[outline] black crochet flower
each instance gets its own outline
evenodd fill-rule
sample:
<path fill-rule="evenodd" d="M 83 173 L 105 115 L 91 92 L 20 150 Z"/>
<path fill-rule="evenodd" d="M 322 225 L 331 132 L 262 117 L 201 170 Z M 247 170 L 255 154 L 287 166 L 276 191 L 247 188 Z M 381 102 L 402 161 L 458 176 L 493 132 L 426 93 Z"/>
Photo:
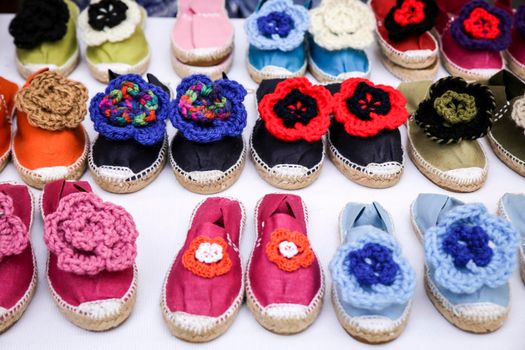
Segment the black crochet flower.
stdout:
<path fill-rule="evenodd" d="M 496 106 L 494 96 L 487 87 L 476 83 L 468 84 L 464 79 L 456 77 L 447 77 L 439 80 L 430 87 L 429 95 L 419 106 L 414 115 L 414 120 L 424 131 L 427 136 L 438 143 L 446 144 L 468 140 L 473 140 L 484 136 L 492 126 L 492 114 Z"/>
<path fill-rule="evenodd" d="M 276 103 L 273 108 L 276 115 L 283 119 L 283 124 L 287 127 L 294 127 L 297 122 L 306 125 L 312 119 L 318 115 L 318 109 L 316 101 L 314 98 L 303 93 L 297 89 L 293 89 L 281 100 Z"/>
<path fill-rule="evenodd" d="M 118 25 L 126 19 L 126 13 L 128 6 L 123 2 L 119 0 L 103 0 L 99 2 L 91 5 L 90 5 L 88 10 L 89 24 L 92 28 L 98 31 L 102 31 L 105 27 L 112 28 Z"/>
<path fill-rule="evenodd" d="M 353 95 L 346 100 L 346 103 L 348 110 L 360 119 L 364 121 L 369 121 L 372 119 L 369 113 L 374 113 L 378 115 L 387 115 L 390 111 L 391 107 L 389 94 L 384 90 L 369 85 L 364 82 L 360 82 L 356 88 Z"/>
<path fill-rule="evenodd" d="M 398 0 L 395 6 L 391 8 L 384 20 L 384 25 L 388 31 L 389 38 L 393 41 L 399 41 L 404 39 L 411 35 L 416 35 L 421 34 L 431 29 L 435 23 L 438 11 L 438 7 L 435 0 Z"/>
<path fill-rule="evenodd" d="M 46 41 L 57 41 L 65 36 L 67 29 L 67 23 L 69 19 L 69 10 L 66 4 L 63 0 L 25 0 L 21 11 L 17 14 L 11 22 L 9 28 L 9 33 L 13 36 L 16 47 L 23 49 L 31 49 Z"/>

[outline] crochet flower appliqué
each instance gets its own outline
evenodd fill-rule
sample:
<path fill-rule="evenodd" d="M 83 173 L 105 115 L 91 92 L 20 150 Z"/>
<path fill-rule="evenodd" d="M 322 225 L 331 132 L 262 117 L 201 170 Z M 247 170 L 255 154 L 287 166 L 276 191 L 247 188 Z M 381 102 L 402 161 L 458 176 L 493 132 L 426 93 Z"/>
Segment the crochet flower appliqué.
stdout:
<path fill-rule="evenodd" d="M 163 139 L 165 132 L 165 121 L 168 117 L 170 107 L 169 96 L 163 89 L 142 79 L 139 75 L 130 74 L 121 76 L 111 81 L 103 93 L 99 93 L 90 101 L 90 116 L 94 123 L 95 130 L 108 138 L 116 140 L 123 140 L 134 139 L 138 142 L 145 145 L 153 145 Z"/>
<path fill-rule="evenodd" d="M 476 83 L 469 84 L 461 78 L 455 77 L 447 77 L 439 80 L 430 87 L 429 95 L 419 106 L 414 115 L 414 120 L 424 131 L 429 138 L 439 143 L 446 144 L 476 139 L 485 135 L 492 126 L 492 114 L 496 106 L 492 92 L 486 87 Z"/>
<path fill-rule="evenodd" d="M 391 235 L 374 228 L 369 229 L 356 240 L 348 241 L 338 248 L 330 264 L 330 269 L 333 281 L 336 286 L 342 301 L 356 307 L 377 310 L 396 304 L 401 305 L 406 304 L 412 296 L 415 288 L 415 273 L 403 256 L 399 245 Z"/>
<path fill-rule="evenodd" d="M 80 13 L 78 20 L 79 34 L 83 41 L 89 46 L 98 46 L 106 42 L 118 42 L 126 39 L 132 36 L 136 30 L 137 26 L 141 23 L 142 17 L 140 6 L 134 0 L 92 0 L 90 5 Z"/>
<path fill-rule="evenodd" d="M 518 234 L 508 221 L 488 213 L 485 207 L 479 204 L 469 204 L 456 207 L 443 215 L 438 224 L 425 232 L 425 252 L 427 263 L 433 268 L 435 281 L 441 286 L 454 293 L 473 293 L 485 286 L 496 288 L 506 283 L 513 272 L 516 265 L 518 241 Z"/>
<path fill-rule="evenodd" d="M 294 5 L 292 0 L 269 0 L 264 3 L 260 9 L 247 18 L 245 28 L 250 44 L 261 50 L 273 50 L 290 51 L 296 48 L 303 43 L 305 33 L 308 28 L 308 11 L 302 6 L 298 5 Z"/>
<path fill-rule="evenodd" d="M 269 260 L 276 265 L 280 269 L 287 272 L 293 272 L 301 268 L 307 268 L 314 262 L 315 256 L 311 248 L 307 236 L 297 231 L 291 231 L 285 228 L 278 228 L 272 232 L 270 239 L 266 247 L 266 254 Z"/>
<path fill-rule="evenodd" d="M 136 256 L 136 240 L 138 233 L 132 217 L 124 208 L 111 203 L 104 202 L 94 193 L 79 192 L 68 195 L 61 199 L 56 211 L 46 216 L 44 222 L 44 239 L 51 252 L 57 256 L 59 269 L 81 275 L 95 275 L 105 270 L 110 271 L 121 271 L 132 266 Z"/>
<path fill-rule="evenodd" d="M 328 50 L 339 50 L 347 48 L 359 49 L 363 49 L 373 43 L 374 39 L 375 19 L 372 10 L 364 3 L 358 0 L 323 0 L 320 5 L 310 11 L 310 24 L 309 31 L 312 35 L 315 42 L 320 46 Z"/>
<path fill-rule="evenodd" d="M 273 93 L 266 94 L 258 104 L 258 110 L 267 130 L 273 135 L 279 139 L 286 141 L 296 141 L 302 139 L 311 142 L 319 140 L 326 132 L 330 124 L 330 115 L 332 111 L 331 104 L 331 96 L 329 91 L 325 88 L 321 86 L 315 86 L 305 77 L 287 79 L 278 83 Z"/>
<path fill-rule="evenodd" d="M 334 114 L 335 118 L 339 123 L 343 124 L 347 133 L 351 135 L 362 137 L 368 137 L 376 135 L 382 130 L 386 129 L 393 130 L 405 123 L 409 116 L 406 106 L 407 101 L 401 92 L 389 86 L 383 85 L 376 85 L 366 79 L 356 78 L 352 78 L 345 81 L 341 84 L 340 91 L 334 95 Z"/>
<path fill-rule="evenodd" d="M 412 35 L 418 35 L 430 30 L 434 27 L 435 21 L 439 10 L 435 0 L 397 0 L 396 4 L 388 13 L 384 21 L 384 25 L 388 31 L 389 38 L 394 41 L 400 41 Z"/>
<path fill-rule="evenodd" d="M 461 10 L 459 16 L 451 23 L 451 31 L 452 35 L 460 45 L 468 49 L 484 49 L 500 51 L 504 50 L 510 45 L 512 38 L 511 30 L 512 22 L 510 15 L 504 10 L 491 5 L 482 0 L 473 0 L 465 5 Z"/>
<path fill-rule="evenodd" d="M 0 193 L 0 262 L 6 257 L 21 254 L 27 246 L 29 241 L 29 234 L 26 226 L 18 216 L 14 215 L 13 201 L 9 196 L 1 192 Z"/>
<path fill-rule="evenodd" d="M 235 137 L 241 135 L 246 125 L 247 114 L 243 101 L 247 93 L 243 86 L 233 80 L 223 79 L 213 81 L 204 75 L 192 75 L 183 79 L 177 89 L 177 97 L 172 103 L 170 118 L 175 128 L 191 141 L 203 143 L 217 141 L 227 137 Z"/>
<path fill-rule="evenodd" d="M 194 274 L 204 278 L 212 278 L 223 275 L 230 271 L 232 266 L 232 262 L 228 254 L 228 243 L 221 237 L 212 238 L 201 235 L 192 240 L 189 247 L 184 253 L 182 259 L 183 266 Z"/>

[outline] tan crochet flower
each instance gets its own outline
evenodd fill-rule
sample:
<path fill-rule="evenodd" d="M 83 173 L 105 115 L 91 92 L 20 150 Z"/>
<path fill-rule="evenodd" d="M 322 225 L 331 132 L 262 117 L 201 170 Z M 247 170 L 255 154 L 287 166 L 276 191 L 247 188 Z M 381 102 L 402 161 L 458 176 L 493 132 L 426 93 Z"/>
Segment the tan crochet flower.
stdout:
<path fill-rule="evenodd" d="M 70 80 L 61 75 L 60 73 L 52 71 L 46 71 L 34 77 L 29 84 L 18 92 L 15 98 L 16 108 L 21 111 L 26 113 L 29 122 L 32 126 L 54 131 L 66 128 L 75 128 L 81 123 L 86 114 L 86 104 L 88 97 L 88 91 L 82 83 Z"/>
<path fill-rule="evenodd" d="M 374 16 L 370 8 L 365 4 L 358 0 L 324 0 L 319 7 L 310 10 L 310 23 L 309 32 L 311 33 L 316 44 L 328 50 L 339 50 L 348 48 L 359 49 L 363 49 L 373 43 L 374 37 L 375 21 Z"/>
<path fill-rule="evenodd" d="M 525 94 L 524 96 L 518 99 L 514 102 L 512 111 L 511 118 L 515 121 L 516 125 L 524 129 L 525 129 Z"/>

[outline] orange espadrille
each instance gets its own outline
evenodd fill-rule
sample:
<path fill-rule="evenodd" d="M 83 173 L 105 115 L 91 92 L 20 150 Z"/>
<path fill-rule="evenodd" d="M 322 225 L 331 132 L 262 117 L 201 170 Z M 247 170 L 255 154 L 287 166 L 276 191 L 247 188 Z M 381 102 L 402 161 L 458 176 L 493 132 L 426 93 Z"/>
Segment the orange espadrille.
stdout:
<path fill-rule="evenodd" d="M 11 140 L 11 119 L 14 107 L 14 98 L 18 88 L 16 84 L 4 78 L 0 77 L 0 172 L 5 166 L 9 160 Z"/>

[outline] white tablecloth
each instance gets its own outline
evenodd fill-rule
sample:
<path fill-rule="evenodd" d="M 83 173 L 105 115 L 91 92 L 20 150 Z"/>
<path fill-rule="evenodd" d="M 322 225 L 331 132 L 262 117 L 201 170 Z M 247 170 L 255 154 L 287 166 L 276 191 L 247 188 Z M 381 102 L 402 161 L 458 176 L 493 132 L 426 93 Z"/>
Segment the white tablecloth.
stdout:
<path fill-rule="evenodd" d="M 35 296 L 21 320 L 0 337 L 0 349 L 92 349 L 187 348 L 191 345 L 171 336 L 162 318 L 159 305 L 161 286 L 172 260 L 184 241 L 190 215 L 195 205 L 205 197 L 189 192 L 179 185 L 171 169 L 167 166 L 159 177 L 147 188 L 135 194 L 117 195 L 107 193 L 93 184 L 95 190 L 105 199 L 123 205 L 134 217 L 140 233 L 137 260 L 139 271 L 138 299 L 130 318 L 118 328 L 104 333 L 92 333 L 76 327 L 60 314 L 48 290 L 45 271 L 47 249 L 43 241 L 43 230 L 41 216 L 37 211 L 32 233 L 38 265 L 39 285 Z M 380 347 L 386 349 L 423 349 L 427 350 L 486 349 L 516 350 L 525 348 L 522 341 L 525 330 L 525 288 L 517 271 L 511 278 L 512 307 L 507 321 L 500 331 L 487 335 L 475 335 L 464 332 L 449 324 L 435 309 L 425 294 L 423 286 L 423 250 L 410 225 L 409 216 L 409 205 L 420 192 L 437 192 L 456 196 L 465 202 L 480 201 L 495 213 L 497 200 L 506 192 L 525 192 L 525 180 L 496 159 L 487 142 L 482 140 L 490 165 L 488 180 L 482 190 L 469 194 L 455 194 L 444 191 L 429 181 L 418 171 L 407 157 L 405 172 L 399 184 L 389 189 L 371 189 L 360 186 L 346 179 L 327 158 L 319 179 L 308 188 L 292 192 L 303 197 L 309 209 L 309 236 L 324 268 L 329 292 L 331 284 L 327 267 L 338 244 L 337 224 L 339 212 L 347 201 L 378 201 L 391 213 L 397 229 L 396 233 L 406 255 L 417 273 L 417 287 L 414 298 L 412 313 L 407 328 L 397 341 Z M 349 336 L 338 323 L 328 296 L 320 316 L 310 328 L 300 334 L 289 336 L 280 336 L 265 330 L 257 323 L 245 305 L 233 325 L 221 338 L 199 347 L 205 349 L 321 349 L 325 347 L 335 348 L 362 349 L 368 347 Z M 245 205 L 248 212 L 247 223 L 241 244 L 243 262 L 248 258 L 255 236 L 253 212 L 257 200 L 265 194 L 277 191 L 258 176 L 252 163 L 249 159 L 238 182 L 222 194 L 239 198 Z M 180 80 L 171 67 L 169 37 L 173 19 L 150 19 L 147 24 L 146 33 L 152 49 L 151 72 L 175 88 Z M 242 20 L 235 20 L 236 38 L 234 66 L 228 76 L 242 83 L 250 92 L 245 101 L 248 112 L 248 126 L 243 134 L 247 140 L 257 116 L 254 106 L 255 83 L 248 76 L 245 65 L 245 58 L 247 46 Z M 14 46 L 7 30 L 11 15 L 0 15 L 0 75 L 22 85 L 23 81 L 15 69 Z M 384 68 L 380 61 L 378 47 L 369 50 L 373 69 L 371 79 L 377 83 L 396 85 L 400 82 Z M 89 88 L 91 97 L 105 87 L 90 76 L 83 61 L 70 77 L 82 82 Z M 0 181 L 21 181 L 11 163 L 0 175 Z M 84 123 L 91 137 L 96 136 L 88 116 Z M 169 124 L 168 129 L 173 136 L 173 127 Z M 404 144 L 406 133 L 404 127 L 402 132 Z M 91 180 L 87 172 L 82 179 Z M 40 191 L 33 190 L 37 197 Z M 441 69 L 439 75 L 446 73 Z"/>

